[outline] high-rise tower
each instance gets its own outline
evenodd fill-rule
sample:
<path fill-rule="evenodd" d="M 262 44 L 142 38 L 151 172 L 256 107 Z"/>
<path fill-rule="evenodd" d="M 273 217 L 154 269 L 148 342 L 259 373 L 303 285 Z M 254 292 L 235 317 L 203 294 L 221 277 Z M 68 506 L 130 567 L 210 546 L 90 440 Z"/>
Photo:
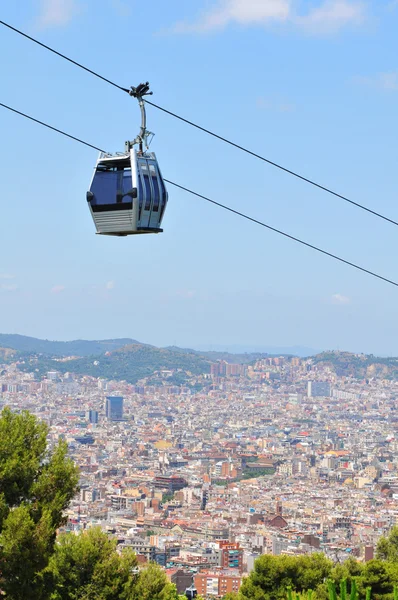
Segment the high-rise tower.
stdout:
<path fill-rule="evenodd" d="M 106 416 L 109 421 L 119 421 L 123 420 L 123 397 L 117 396 L 107 396 L 105 403 L 105 412 Z"/>

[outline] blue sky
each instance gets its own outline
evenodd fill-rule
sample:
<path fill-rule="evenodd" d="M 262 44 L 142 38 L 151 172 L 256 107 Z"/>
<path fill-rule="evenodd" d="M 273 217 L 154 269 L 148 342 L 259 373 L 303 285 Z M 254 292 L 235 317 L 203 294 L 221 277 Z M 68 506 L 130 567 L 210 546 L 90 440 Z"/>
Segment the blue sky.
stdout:
<path fill-rule="evenodd" d="M 55 339 L 132 337 L 148 343 L 200 347 L 254 347 L 303 345 L 323 349 L 333 348 L 398 355 L 397 289 L 307 249 L 171 187 L 162 235 L 119 238 L 96 237 L 85 199 L 97 153 L 2 109 L 0 113 L 1 142 L 0 331 Z M 2 2 L 1 18 L 125 87 L 148 80 L 154 92 L 153 101 L 398 220 L 396 169 L 398 74 L 397 51 L 398 1 L 320 0 L 154 0 L 145 3 L 132 0 L 26 0 L 22 5 Z M 270 167 L 154 109 L 148 109 L 148 128 L 156 133 L 152 146 L 158 157 L 164 176 L 397 281 L 398 229 Z M 117 151 L 138 132 L 139 110 L 135 100 L 2 27 L 0 31 L 1 101 L 108 150 Z"/>

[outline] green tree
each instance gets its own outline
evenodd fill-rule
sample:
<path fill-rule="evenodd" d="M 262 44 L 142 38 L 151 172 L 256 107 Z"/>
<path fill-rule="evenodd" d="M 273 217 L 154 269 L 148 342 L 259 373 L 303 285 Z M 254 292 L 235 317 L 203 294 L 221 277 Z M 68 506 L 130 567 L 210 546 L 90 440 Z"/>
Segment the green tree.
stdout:
<path fill-rule="evenodd" d="M 398 527 L 396 524 L 391 530 L 388 536 L 380 538 L 377 545 L 376 550 L 376 558 L 382 560 L 391 562 L 398 563 Z"/>
<path fill-rule="evenodd" d="M 176 586 L 168 581 L 165 573 L 157 563 L 150 563 L 140 571 L 139 577 L 134 588 L 133 592 L 129 598 L 129 600 L 178 600 L 178 596 Z"/>
<path fill-rule="evenodd" d="M 78 535 L 70 534 L 62 534 L 47 567 L 42 574 L 44 587 L 48 592 L 50 600 L 129 600 L 133 597 L 134 587 L 139 577 L 136 558 L 134 553 L 128 549 L 119 554 L 116 550 L 117 540 L 109 538 L 107 534 L 96 527 L 85 531 Z"/>
<path fill-rule="evenodd" d="M 67 444 L 61 440 L 50 450 L 47 445 L 48 427 L 26 411 L 19 414 L 12 413 L 9 409 L 4 409 L 0 417 L 0 590 L 7 600 L 181 600 L 174 584 L 169 583 L 164 572 L 157 564 L 150 564 L 141 570 L 137 569 L 137 561 L 133 552 L 127 549 L 119 554 L 116 549 L 117 542 L 97 527 L 78 534 L 62 534 L 56 542 L 56 531 L 65 521 L 64 512 L 77 490 L 78 478 L 78 469 L 67 456 Z"/>
<path fill-rule="evenodd" d="M 8 600 L 21 600 L 41 598 L 41 579 L 37 574 L 46 567 L 54 547 L 57 529 L 64 521 L 63 513 L 77 491 L 78 475 L 77 467 L 67 456 L 67 444 L 61 440 L 51 452 L 47 446 L 48 427 L 26 411 L 16 414 L 5 408 L 0 415 L 0 559 L 1 563 L 0 586 Z"/>
<path fill-rule="evenodd" d="M 258 558 L 255 562 L 254 570 L 243 581 L 240 591 L 240 596 L 246 600 L 278 600 L 286 597 L 286 591 L 289 587 L 298 592 L 310 589 L 314 590 L 329 577 L 334 564 L 322 554 L 316 553 L 308 556 L 283 556 L 264 555 Z"/>
<path fill-rule="evenodd" d="M 162 496 L 162 503 L 166 503 L 172 501 L 174 497 L 174 493 L 170 492 L 164 492 Z"/>
<path fill-rule="evenodd" d="M 372 600 L 378 600 L 384 596 L 392 594 L 394 585 L 391 576 L 391 571 L 389 571 L 387 563 L 376 559 L 374 559 L 365 564 L 362 575 L 357 580 L 359 594 L 361 597 L 365 597 L 367 588 L 370 588 Z"/>
<path fill-rule="evenodd" d="M 352 557 L 349 558 L 341 564 L 336 564 L 332 570 L 329 579 L 340 589 L 342 582 L 346 582 L 348 593 L 351 593 L 352 582 L 355 581 L 362 575 L 365 565 L 359 562 Z M 324 582 L 316 587 L 316 596 L 317 600 L 328 600 L 329 596 L 329 586 L 328 582 Z"/>

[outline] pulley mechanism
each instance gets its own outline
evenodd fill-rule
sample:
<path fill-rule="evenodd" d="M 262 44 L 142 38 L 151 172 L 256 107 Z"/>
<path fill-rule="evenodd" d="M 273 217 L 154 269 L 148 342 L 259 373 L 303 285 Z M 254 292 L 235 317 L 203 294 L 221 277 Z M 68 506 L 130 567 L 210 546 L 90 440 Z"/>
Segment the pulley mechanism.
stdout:
<path fill-rule="evenodd" d="M 137 99 L 141 110 L 141 126 L 140 131 L 136 138 L 131 143 L 130 141 L 126 142 L 126 150 L 129 151 L 137 143 L 139 147 L 138 154 L 143 154 L 144 150 L 144 145 L 149 148 L 148 139 L 151 135 L 152 138 L 154 134 L 146 129 L 146 119 L 145 100 L 142 98 L 147 95 L 152 95 L 153 93 L 150 89 L 149 82 L 139 84 L 136 88 L 132 86 L 128 94 Z"/>

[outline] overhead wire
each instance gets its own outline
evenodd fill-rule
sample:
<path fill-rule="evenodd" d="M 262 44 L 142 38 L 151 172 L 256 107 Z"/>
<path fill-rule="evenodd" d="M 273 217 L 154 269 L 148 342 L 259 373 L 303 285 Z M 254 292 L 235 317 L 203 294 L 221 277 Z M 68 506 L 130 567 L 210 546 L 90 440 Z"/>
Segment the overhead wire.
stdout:
<path fill-rule="evenodd" d="M 302 175 L 256 153 L 228 139 L 213 132 L 158 105 L 146 99 L 145 102 L 158 109 L 220 140 L 276 168 L 318 188 L 355 206 L 377 217 L 389 222 L 394 225 L 398 226 L 398 222 L 366 206 L 352 200 L 347 197 L 336 192 Z"/>
<path fill-rule="evenodd" d="M 125 92 L 129 93 L 129 89 L 124 88 L 121 86 L 99 74 L 78 62 L 61 53 L 47 45 L 34 38 L 30 36 L 24 32 L 1 20 L 0 19 L 0 24 L 19 34 L 49 51 L 53 53 L 95 76 L 96 77 Z"/>
<path fill-rule="evenodd" d="M 246 214 L 236 210 L 229 206 L 216 201 L 193 190 L 167 179 L 164 179 L 165 182 L 171 185 L 232 213 L 238 216 L 261 226 L 293 241 L 309 248 L 329 257 L 376 278 L 392 285 L 398 288 L 398 283 L 381 275 L 327 251 L 321 248 L 269 225 L 261 221 Z M 29 115 L 13 108 L 1 102 L 0 106 L 28 119 L 49 129 L 65 136 L 84 145 L 102 152 L 106 151 L 77 137 L 69 134 Z"/>
<path fill-rule="evenodd" d="M 9 110 L 28 119 L 65 136 L 89 147 L 97 150 L 101 152 L 105 152 L 97 147 L 76 137 L 61 130 L 50 125 L 31 116 L 27 114 L 17 110 L 5 104 L 1 103 L 0 102 L 0 106 Z"/>
<path fill-rule="evenodd" d="M 228 211 L 268 229 L 294 241 L 343 263 L 387 282 L 398 287 L 398 283 L 377 274 L 369 270 L 329 252 L 280 230 L 237 210 L 211 199 L 192 190 L 166 179 L 163 180 L 168 183 L 187 192 L 205 200 Z"/>
<path fill-rule="evenodd" d="M 398 221 L 349 198 L 335 191 L 276 162 L 269 159 L 202 126 L 154 103 L 146 99 L 146 103 L 163 112 L 205 133 L 258 159 L 286 173 L 352 205 L 374 216 L 392 224 L 398 227 Z M 96 77 L 125 92 L 130 93 L 129 89 L 119 85 L 89 68 L 63 54 L 4 21 L 0 20 L 0 24 L 19 34 L 42 47 L 88 72 Z"/>

